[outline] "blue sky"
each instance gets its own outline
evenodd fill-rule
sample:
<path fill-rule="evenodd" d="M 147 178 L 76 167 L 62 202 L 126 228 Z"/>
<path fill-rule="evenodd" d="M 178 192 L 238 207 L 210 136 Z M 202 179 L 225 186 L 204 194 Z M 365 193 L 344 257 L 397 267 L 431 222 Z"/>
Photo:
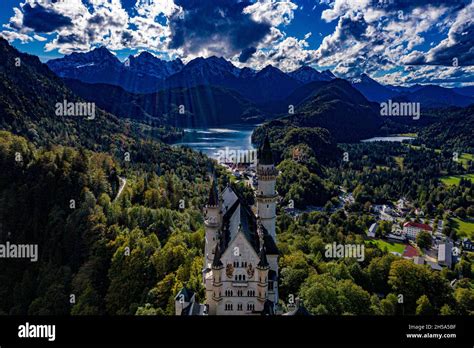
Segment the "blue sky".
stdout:
<path fill-rule="evenodd" d="M 248 66 L 259 70 L 270 63 L 285 71 L 291 71 L 303 65 L 310 65 L 319 69 L 330 69 L 338 76 L 349 78 L 365 73 L 381 82 L 395 84 L 432 83 L 450 86 L 474 85 L 474 5 L 472 0 L 256 0 L 249 1 L 235 0 L 2 0 L 0 7 L 0 34 L 22 51 L 37 55 L 44 61 L 74 52 L 85 52 L 103 44 L 123 60 L 129 55 L 147 50 L 165 59 L 180 57 L 185 62 L 199 56 L 221 55 L 238 66 Z"/>

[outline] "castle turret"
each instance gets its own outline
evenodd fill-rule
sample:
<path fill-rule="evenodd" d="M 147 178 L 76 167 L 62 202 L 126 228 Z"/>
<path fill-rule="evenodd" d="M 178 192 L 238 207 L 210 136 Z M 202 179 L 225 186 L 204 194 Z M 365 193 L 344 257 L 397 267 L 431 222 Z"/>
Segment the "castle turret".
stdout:
<path fill-rule="evenodd" d="M 220 245 L 220 241 L 217 241 L 214 251 L 214 255 L 211 267 L 212 271 L 212 290 L 208 295 L 207 302 L 209 306 L 209 315 L 215 315 L 217 311 L 217 306 L 219 302 L 223 300 L 222 294 L 223 284 L 222 280 L 224 267 L 221 260 L 222 254 Z"/>
<path fill-rule="evenodd" d="M 268 273 L 270 268 L 269 264 L 267 260 L 266 253 L 264 246 L 262 245 L 258 254 L 259 258 L 259 262 L 256 267 L 257 271 L 257 300 L 263 303 L 267 300 L 268 279 Z"/>
<path fill-rule="evenodd" d="M 175 315 L 179 315 L 178 316 L 182 315 L 184 310 L 191 304 L 195 301 L 195 296 L 194 292 L 184 287 L 183 287 L 176 296 L 175 299 Z"/>
<path fill-rule="evenodd" d="M 213 252 L 216 245 L 218 231 L 221 223 L 219 194 L 218 193 L 216 180 L 212 179 L 211 187 L 207 204 L 205 208 L 205 223 L 204 221 L 205 229 L 205 251 L 204 268 L 208 268 L 213 259 L 214 259 Z"/>
<path fill-rule="evenodd" d="M 274 165 L 273 156 L 268 137 L 267 135 L 259 151 L 257 170 L 258 181 L 257 196 L 257 211 L 263 225 L 276 242 L 276 205 L 277 195 L 275 187 L 278 173 Z"/>

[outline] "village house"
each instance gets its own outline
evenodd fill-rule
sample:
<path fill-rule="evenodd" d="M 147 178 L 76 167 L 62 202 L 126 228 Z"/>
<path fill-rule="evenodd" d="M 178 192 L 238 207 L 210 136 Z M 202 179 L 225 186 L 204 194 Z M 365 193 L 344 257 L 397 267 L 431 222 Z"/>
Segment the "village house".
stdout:
<path fill-rule="evenodd" d="M 431 234 L 432 234 L 432 229 L 430 225 L 419 223 L 413 222 L 409 221 L 411 222 L 406 222 L 403 226 L 403 233 L 406 234 L 407 238 L 412 239 L 414 240 L 420 232 L 425 231 Z"/>
<path fill-rule="evenodd" d="M 452 251 L 454 244 L 450 241 L 446 241 L 445 243 L 439 244 L 438 251 L 438 263 L 443 266 L 445 266 L 449 268 L 451 268 L 453 259 Z"/>

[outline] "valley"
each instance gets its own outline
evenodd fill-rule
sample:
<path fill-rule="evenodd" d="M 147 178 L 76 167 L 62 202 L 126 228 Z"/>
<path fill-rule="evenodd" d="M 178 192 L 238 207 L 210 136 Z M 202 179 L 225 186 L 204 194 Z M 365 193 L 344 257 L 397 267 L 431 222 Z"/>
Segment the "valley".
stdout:
<path fill-rule="evenodd" d="M 122 67 L 102 49 L 92 54 L 95 65 L 90 65 L 87 54 L 48 64 L 59 76 L 36 57 L 21 53 L 0 39 L 1 64 L 0 105 L 0 240 L 37 243 L 40 257 L 33 266 L 12 260 L 10 265 L 0 269 L 0 294 L 13 294 L 18 287 L 25 290 L 16 296 L 0 296 L 0 313 L 23 315 L 175 315 L 175 295 L 183 287 L 191 288 L 200 302 L 206 297 L 201 277 L 206 224 L 202 212 L 209 198 L 212 176 L 221 191 L 229 185 L 249 206 L 254 203 L 255 176 L 247 177 L 218 165 L 211 157 L 220 149 L 242 150 L 258 148 L 267 136 L 272 148 L 267 159 L 276 164 L 276 231 L 279 254 L 279 311 L 291 310 L 287 299 L 294 294 L 303 298 L 308 312 L 314 315 L 402 315 L 396 296 L 403 289 L 406 300 L 402 314 L 418 314 L 420 298 L 427 297 L 433 314 L 470 314 L 474 258 L 463 238 L 471 238 L 474 209 L 472 175 L 473 171 L 472 106 L 451 105 L 422 111 L 420 121 L 382 118 L 379 104 L 366 96 L 370 93 L 353 82 L 307 68 L 290 75 L 270 66 L 259 71 L 232 68 L 223 58 L 203 58 L 184 64 L 161 65 L 147 56 L 145 66 L 161 67 L 169 86 L 155 90 L 156 80 L 145 78 L 142 91 L 104 73 L 70 74 L 71 69 L 85 69 L 117 67 L 111 76 L 120 76 Z M 97 104 L 95 119 L 56 117 L 54 103 L 64 100 L 81 103 L 85 101 Z M 364 259 L 325 257 L 325 246 L 333 243 L 364 246 Z M 448 265 L 437 254 L 443 244 L 446 251 L 450 245 L 463 251 Z M 72 292 L 78 296 L 75 304 L 68 303 L 68 294 Z M 22 67 L 11 64 L 20 56 Z M 153 73 L 155 79 L 163 80 L 158 70 Z M 73 63 L 58 71 L 65 60 Z M 423 226 L 414 235 L 411 226 Z M 461 161 L 454 160 L 453 152 L 459 153 Z M 131 69 L 144 73 L 141 65 Z M 360 83 L 373 83 L 365 77 Z"/>

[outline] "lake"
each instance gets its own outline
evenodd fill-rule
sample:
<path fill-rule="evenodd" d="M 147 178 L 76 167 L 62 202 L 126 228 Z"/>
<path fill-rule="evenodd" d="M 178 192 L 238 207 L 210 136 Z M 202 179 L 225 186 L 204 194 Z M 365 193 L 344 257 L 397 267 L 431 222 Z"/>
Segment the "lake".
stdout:
<path fill-rule="evenodd" d="M 180 141 L 173 144 L 173 146 L 185 146 L 197 151 L 201 152 L 212 158 L 217 158 L 219 150 L 224 150 L 227 146 L 229 150 L 253 150 L 254 148 L 251 143 L 251 137 L 253 130 L 258 126 L 252 125 L 240 125 L 228 125 L 224 127 L 198 128 L 188 128 L 184 129 L 184 136 Z M 363 142 L 374 142 L 378 141 L 393 142 L 401 142 L 405 140 L 411 140 L 415 137 L 403 136 L 374 137 L 369 139 L 361 140 Z"/>
<path fill-rule="evenodd" d="M 173 146 L 186 146 L 216 159 L 218 150 L 223 150 L 227 147 L 231 150 L 249 150 L 254 149 L 251 143 L 251 135 L 256 126 L 254 125 L 227 125 L 221 128 L 216 127 L 210 128 L 190 128 L 184 129 L 184 137 L 178 142 L 173 144 Z"/>
<path fill-rule="evenodd" d="M 375 142 L 379 141 L 386 142 L 401 142 L 405 140 L 411 140 L 415 139 L 415 137 L 403 136 L 389 136 L 385 137 L 374 137 L 369 139 L 361 140 L 361 142 Z"/>

